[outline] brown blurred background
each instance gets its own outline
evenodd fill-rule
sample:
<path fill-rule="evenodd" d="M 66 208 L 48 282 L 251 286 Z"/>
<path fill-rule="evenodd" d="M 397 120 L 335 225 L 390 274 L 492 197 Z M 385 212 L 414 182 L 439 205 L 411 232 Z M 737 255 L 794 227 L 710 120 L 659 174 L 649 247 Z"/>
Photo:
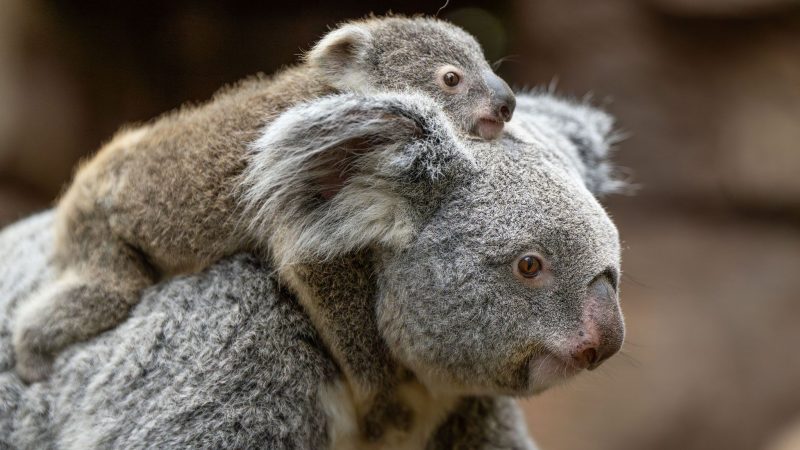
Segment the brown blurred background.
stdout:
<path fill-rule="evenodd" d="M 638 194 L 606 200 L 624 239 L 623 304 L 629 331 L 624 352 L 594 372 L 524 403 L 533 432 L 543 449 L 800 449 L 800 234 L 800 3 L 796 0 L 520 0 L 473 1 L 453 0 L 440 14 L 476 34 L 491 61 L 506 57 L 498 72 L 516 87 L 555 84 L 560 92 L 580 97 L 587 95 L 619 117 L 620 126 L 630 137 L 619 146 L 617 158 L 640 188 Z M 371 12 L 435 13 L 444 1 L 300 2 L 190 1 L 94 2 L 58 0 L 0 0 L 0 226 L 50 205 L 80 158 L 91 153 L 123 123 L 145 120 L 188 101 L 203 101 L 222 85 L 259 71 L 269 73 L 292 62 L 335 22 Z"/>

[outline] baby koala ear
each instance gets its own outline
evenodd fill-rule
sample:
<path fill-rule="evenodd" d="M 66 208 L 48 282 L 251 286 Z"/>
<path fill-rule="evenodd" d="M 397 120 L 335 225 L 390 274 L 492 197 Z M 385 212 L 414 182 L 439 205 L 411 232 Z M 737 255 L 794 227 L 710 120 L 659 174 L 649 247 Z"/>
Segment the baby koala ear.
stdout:
<path fill-rule="evenodd" d="M 369 96 L 351 93 L 325 97 L 292 107 L 264 129 L 260 138 L 254 143 L 241 186 L 240 196 L 250 221 L 250 234 L 256 239 L 265 239 L 279 266 L 310 258 L 319 260 L 375 245 L 399 250 L 413 236 L 422 217 L 428 213 L 439 193 L 444 193 L 452 180 L 473 170 L 475 163 L 455 133 L 447 118 L 433 100 L 418 94 L 384 94 Z"/>
<path fill-rule="evenodd" d="M 615 169 L 610 160 L 611 147 L 620 140 L 620 135 L 614 132 L 614 119 L 609 114 L 586 103 L 577 102 L 557 97 L 549 93 L 532 93 L 517 94 L 517 106 L 514 121 L 522 128 L 535 133 L 556 134 L 563 138 L 568 148 L 564 149 L 570 158 L 575 160 L 577 168 L 588 189 L 597 196 L 623 191 L 627 186 L 625 182 L 615 177 Z"/>
<path fill-rule="evenodd" d="M 369 84 L 360 65 L 366 57 L 366 51 L 371 41 L 371 35 L 366 26 L 352 23 L 342 26 L 326 34 L 305 56 L 306 63 L 320 70 L 330 84 L 342 91 L 364 91 Z"/>

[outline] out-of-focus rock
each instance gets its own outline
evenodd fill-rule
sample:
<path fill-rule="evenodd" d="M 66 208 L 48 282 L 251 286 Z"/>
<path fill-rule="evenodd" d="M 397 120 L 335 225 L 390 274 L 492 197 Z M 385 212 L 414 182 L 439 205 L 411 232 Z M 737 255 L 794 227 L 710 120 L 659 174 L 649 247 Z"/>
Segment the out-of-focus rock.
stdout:
<path fill-rule="evenodd" d="M 635 168 L 635 179 L 643 181 L 642 196 L 675 199 L 684 203 L 732 208 L 800 209 L 800 177 L 793 175 L 798 169 L 800 121 L 800 8 L 786 8 L 786 14 L 724 19 L 698 17 L 688 18 L 669 15 L 643 1 L 621 0 L 586 2 L 578 0 L 517 1 L 516 34 L 510 39 L 518 56 L 513 78 L 534 83 L 547 83 L 557 78 L 560 91 L 583 93 L 592 92 L 596 101 L 605 105 L 620 118 L 621 126 L 631 137 L 621 145 L 620 159 L 623 165 Z"/>
<path fill-rule="evenodd" d="M 18 38 L 20 34 L 18 30 L 19 23 L 16 19 L 21 15 L 17 10 L 21 7 L 22 0 L 5 0 L 2 4 L 7 12 L 0 15 L 0 98 L 5 100 L 0 102 L 0 163 L 10 151 L 6 143 L 16 124 L 16 112 L 18 100 L 15 95 L 15 75 L 13 71 L 16 61 L 16 49 L 18 45 Z"/>
<path fill-rule="evenodd" d="M 64 62 L 59 31 L 50 18 L 44 5 L 38 1 L 3 0 L 3 11 L 0 15 L 0 122 L 0 175 L 6 180 L 13 179 L 30 189 L 37 195 L 47 198 L 58 191 L 71 172 L 73 163 L 85 150 L 81 147 L 83 104 L 77 93 L 76 84 Z"/>
<path fill-rule="evenodd" d="M 718 17 L 741 17 L 773 13 L 797 8 L 798 4 L 796 0 L 647 0 L 653 5 L 671 14 L 691 16 Z"/>
<path fill-rule="evenodd" d="M 636 167 L 636 179 L 646 180 L 644 195 L 685 197 L 714 194 L 719 183 L 717 176 L 712 170 L 715 150 L 708 142 L 714 122 L 715 98 L 708 75 L 687 52 L 690 48 L 673 48 L 669 38 L 672 29 L 658 25 L 658 17 L 639 3 L 625 0 L 590 2 L 578 0 L 539 0 L 530 2 L 519 0 L 517 19 L 518 36 L 510 39 L 516 46 L 511 53 L 524 54 L 514 66 L 514 77 L 535 84 L 549 84 L 552 80 L 559 91 L 573 93 L 579 96 L 590 93 L 595 101 L 617 115 L 622 128 L 630 137 L 621 145 L 619 158 L 624 166 Z"/>
<path fill-rule="evenodd" d="M 19 220 L 47 206 L 47 202 L 37 196 L 32 195 L 17 187 L 8 185 L 0 184 L 0 228 L 15 221 Z"/>
<path fill-rule="evenodd" d="M 764 450 L 800 450 L 800 418 L 793 422 L 778 434 L 778 436 L 765 447 Z"/>
<path fill-rule="evenodd" d="M 738 61 L 732 63 L 726 77 L 720 79 L 719 91 L 731 93 L 725 108 L 720 110 L 719 129 L 716 145 L 720 150 L 719 163 L 724 188 L 736 201 L 756 205 L 795 207 L 800 212 L 800 21 L 797 32 L 783 33 L 762 37 L 761 41 L 741 49 Z"/>

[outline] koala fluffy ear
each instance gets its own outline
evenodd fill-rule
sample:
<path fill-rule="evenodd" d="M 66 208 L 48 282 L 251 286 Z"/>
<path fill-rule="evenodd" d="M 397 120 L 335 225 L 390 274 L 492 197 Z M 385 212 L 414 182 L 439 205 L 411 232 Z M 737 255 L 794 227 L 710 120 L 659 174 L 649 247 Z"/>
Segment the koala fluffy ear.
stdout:
<path fill-rule="evenodd" d="M 517 93 L 517 104 L 514 121 L 517 125 L 530 132 L 548 134 L 555 133 L 565 145 L 565 151 L 570 158 L 576 162 L 576 167 L 588 189 L 596 195 L 603 195 L 623 191 L 626 187 L 626 183 L 616 178 L 614 168 L 609 159 L 611 148 L 619 139 L 619 135 L 614 132 L 614 119 L 609 114 L 590 105 L 559 98 L 549 93 L 534 93 Z"/>
<path fill-rule="evenodd" d="M 360 69 L 360 64 L 365 60 L 366 52 L 371 40 L 371 35 L 366 26 L 352 23 L 342 26 L 328 33 L 306 54 L 305 59 L 310 66 L 320 69 L 322 73 L 330 84 L 342 91 L 363 91 L 369 84 L 369 80 L 365 79 L 364 71 Z"/>
<path fill-rule="evenodd" d="M 425 208 L 447 185 L 446 181 L 472 169 L 474 161 L 461 144 L 448 120 L 432 100 L 418 94 L 383 94 L 369 97 L 355 94 L 342 94 L 323 98 L 293 107 L 265 128 L 261 136 L 253 145 L 240 193 L 250 221 L 250 234 L 256 239 L 264 239 L 281 265 L 311 257 L 324 259 L 372 245 L 381 245 L 396 248 L 402 247 L 413 235 Z"/>

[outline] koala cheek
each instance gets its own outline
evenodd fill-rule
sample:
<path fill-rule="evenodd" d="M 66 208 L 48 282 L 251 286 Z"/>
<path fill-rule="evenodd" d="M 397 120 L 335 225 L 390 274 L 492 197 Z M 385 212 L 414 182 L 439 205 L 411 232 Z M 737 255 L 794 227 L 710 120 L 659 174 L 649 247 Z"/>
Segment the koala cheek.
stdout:
<path fill-rule="evenodd" d="M 418 372 L 428 365 L 422 362 L 435 358 L 434 354 L 436 346 L 431 344 L 429 325 L 432 321 L 425 318 L 425 313 L 405 295 L 394 292 L 383 292 L 376 305 L 376 315 L 378 330 L 393 357 L 414 372 Z"/>
<path fill-rule="evenodd" d="M 377 325 L 380 333 L 390 350 L 396 357 L 403 353 L 403 325 L 400 319 L 401 315 L 400 308 L 392 294 L 385 293 L 380 296 L 376 305 L 376 311 Z"/>

